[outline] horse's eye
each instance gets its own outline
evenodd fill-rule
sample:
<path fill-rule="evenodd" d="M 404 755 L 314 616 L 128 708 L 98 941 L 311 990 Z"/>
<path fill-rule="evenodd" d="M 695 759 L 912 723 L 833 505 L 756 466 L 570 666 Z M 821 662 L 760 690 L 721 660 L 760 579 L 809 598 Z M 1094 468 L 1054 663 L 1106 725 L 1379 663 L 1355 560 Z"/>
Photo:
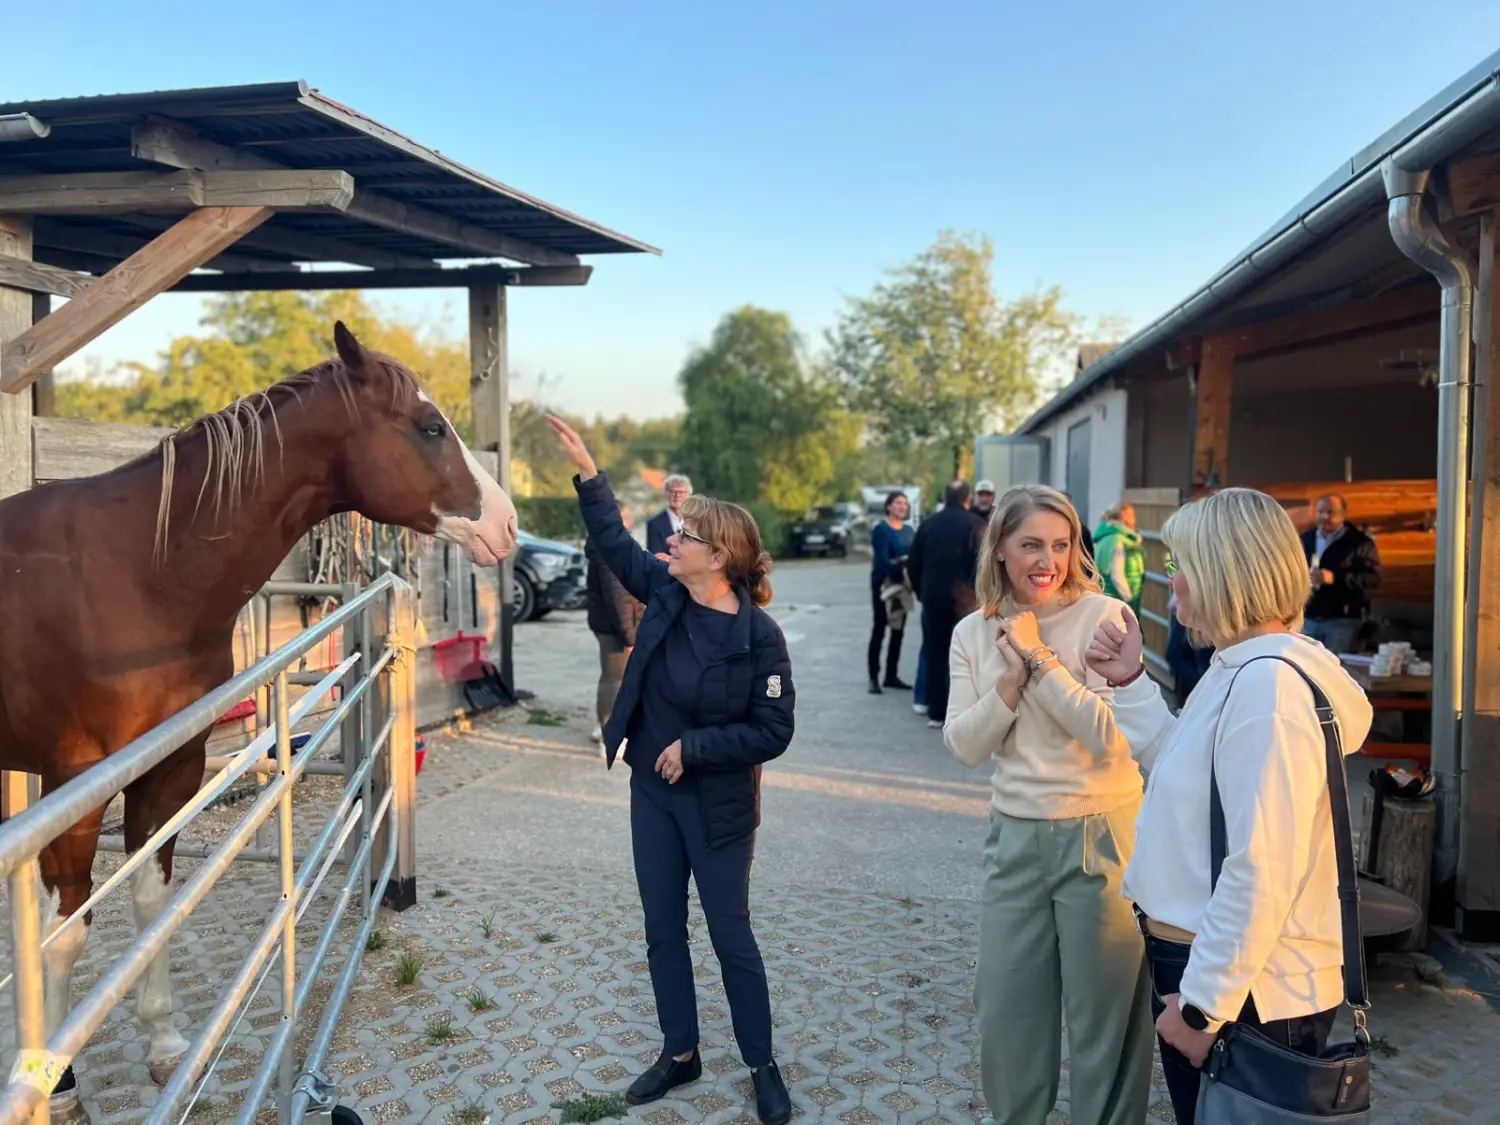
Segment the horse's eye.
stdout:
<path fill-rule="evenodd" d="M 445 433 L 445 425 L 441 422 L 434 422 L 421 427 L 421 432 L 425 435 L 434 438 L 442 438 Z"/>

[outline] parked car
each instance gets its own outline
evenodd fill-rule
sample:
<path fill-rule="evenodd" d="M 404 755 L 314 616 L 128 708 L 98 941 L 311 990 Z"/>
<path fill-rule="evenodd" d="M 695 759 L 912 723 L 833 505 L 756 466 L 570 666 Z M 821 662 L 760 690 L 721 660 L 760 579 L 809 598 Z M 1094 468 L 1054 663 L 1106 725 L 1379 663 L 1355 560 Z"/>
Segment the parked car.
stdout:
<path fill-rule="evenodd" d="M 804 520 L 794 524 L 788 529 L 788 546 L 793 557 L 816 554 L 837 557 L 845 557 L 856 538 L 860 513 L 857 505 L 845 501 L 813 509 Z"/>
<path fill-rule="evenodd" d="M 539 538 L 524 531 L 518 531 L 518 548 L 514 556 L 514 576 L 512 595 L 516 623 L 540 619 L 554 610 L 582 609 L 585 597 L 586 561 L 582 551 L 568 544 Z"/>

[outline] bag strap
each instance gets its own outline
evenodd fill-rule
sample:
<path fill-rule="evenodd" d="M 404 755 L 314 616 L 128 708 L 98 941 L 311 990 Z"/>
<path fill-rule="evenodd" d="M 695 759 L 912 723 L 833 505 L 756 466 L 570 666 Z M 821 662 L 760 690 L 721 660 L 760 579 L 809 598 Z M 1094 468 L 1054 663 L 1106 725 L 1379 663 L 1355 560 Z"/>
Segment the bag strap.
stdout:
<path fill-rule="evenodd" d="M 1280 655 L 1254 657 L 1242 667 L 1261 659 L 1273 659 L 1289 665 L 1303 680 L 1311 691 L 1315 709 L 1324 736 L 1327 783 L 1332 815 L 1341 917 L 1343 956 L 1342 972 L 1346 1002 L 1354 1011 L 1356 1033 L 1364 1042 L 1367 1038 L 1364 1013 L 1369 1008 L 1367 976 L 1359 913 L 1360 894 L 1354 856 L 1345 764 L 1334 711 L 1325 694 L 1298 664 Z M 1216 888 L 1227 850 L 1227 830 L 1216 774 L 1217 735 L 1211 758 L 1210 828 L 1211 840 L 1211 889 Z"/>

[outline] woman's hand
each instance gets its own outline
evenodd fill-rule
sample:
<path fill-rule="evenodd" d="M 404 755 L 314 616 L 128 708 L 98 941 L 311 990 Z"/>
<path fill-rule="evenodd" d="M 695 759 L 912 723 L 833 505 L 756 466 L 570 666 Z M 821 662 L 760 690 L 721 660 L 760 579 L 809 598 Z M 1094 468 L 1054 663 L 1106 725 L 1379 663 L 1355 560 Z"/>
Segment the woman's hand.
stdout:
<path fill-rule="evenodd" d="M 1005 627 L 1003 622 L 996 627 L 995 645 L 1004 665 L 1004 671 L 997 681 L 995 691 L 1010 710 L 1014 712 L 1018 708 L 1022 689 L 1027 681 L 1028 674 L 1025 662 L 1006 633 Z"/>
<path fill-rule="evenodd" d="M 1124 629 L 1109 620 L 1103 620 L 1084 653 L 1087 666 L 1112 683 L 1120 683 L 1135 675 L 1141 667 L 1143 656 L 1143 640 L 1139 622 L 1127 604 L 1123 609 Z"/>
<path fill-rule="evenodd" d="M 1002 626 L 1011 643 L 1024 661 L 1028 661 L 1044 646 L 1034 614 L 1030 610 L 1004 620 Z"/>
<path fill-rule="evenodd" d="M 598 474 L 597 466 L 581 437 L 565 422 L 557 416 L 548 414 L 545 420 L 559 440 L 569 458 L 578 469 L 580 480 L 588 480 Z"/>
<path fill-rule="evenodd" d="M 672 785 L 683 776 L 684 769 L 682 761 L 682 745 L 680 739 L 670 744 L 660 755 L 655 765 L 655 770 Z"/>
<path fill-rule="evenodd" d="M 1194 1030 L 1187 1025 L 1182 1015 L 1179 1000 L 1179 993 L 1161 997 L 1166 1007 L 1156 1022 L 1156 1029 L 1162 1040 L 1176 1049 L 1195 1067 L 1202 1068 L 1217 1038 L 1216 1032 Z"/>

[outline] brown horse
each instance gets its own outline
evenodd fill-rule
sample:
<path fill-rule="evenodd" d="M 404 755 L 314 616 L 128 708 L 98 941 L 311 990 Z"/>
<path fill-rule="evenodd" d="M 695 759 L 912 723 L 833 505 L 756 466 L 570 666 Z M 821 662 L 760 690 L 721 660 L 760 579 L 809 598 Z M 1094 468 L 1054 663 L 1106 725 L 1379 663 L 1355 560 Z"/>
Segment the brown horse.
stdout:
<path fill-rule="evenodd" d="M 497 565 L 516 545 L 516 513 L 510 498 L 480 466 L 408 368 L 363 347 L 343 323 L 334 330 L 338 358 L 303 372 L 174 433 L 148 455 L 96 477 L 43 485 L 0 501 L 0 768 L 40 775 L 44 797 L 231 677 L 236 615 L 311 527 L 332 514 L 349 511 L 454 541 L 481 566 Z M 205 732 L 125 789 L 125 847 L 133 853 L 200 788 L 205 768 Z M 49 935 L 88 899 L 104 809 L 100 807 L 47 847 L 39 859 L 46 902 L 42 933 Z M 150 1039 L 148 1062 L 154 1081 L 164 1084 L 188 1045 L 173 1025 L 168 953 L 163 951 L 141 979 L 137 1011 Z M 45 951 L 45 1006 L 49 1035 L 68 1014 L 70 974 L 87 941 L 88 917 Z M 147 927 L 169 898 L 174 839 L 136 873 L 132 890 L 137 927 Z M 53 1103 L 61 1118 L 81 1115 L 71 1068 L 58 1083 Z"/>

